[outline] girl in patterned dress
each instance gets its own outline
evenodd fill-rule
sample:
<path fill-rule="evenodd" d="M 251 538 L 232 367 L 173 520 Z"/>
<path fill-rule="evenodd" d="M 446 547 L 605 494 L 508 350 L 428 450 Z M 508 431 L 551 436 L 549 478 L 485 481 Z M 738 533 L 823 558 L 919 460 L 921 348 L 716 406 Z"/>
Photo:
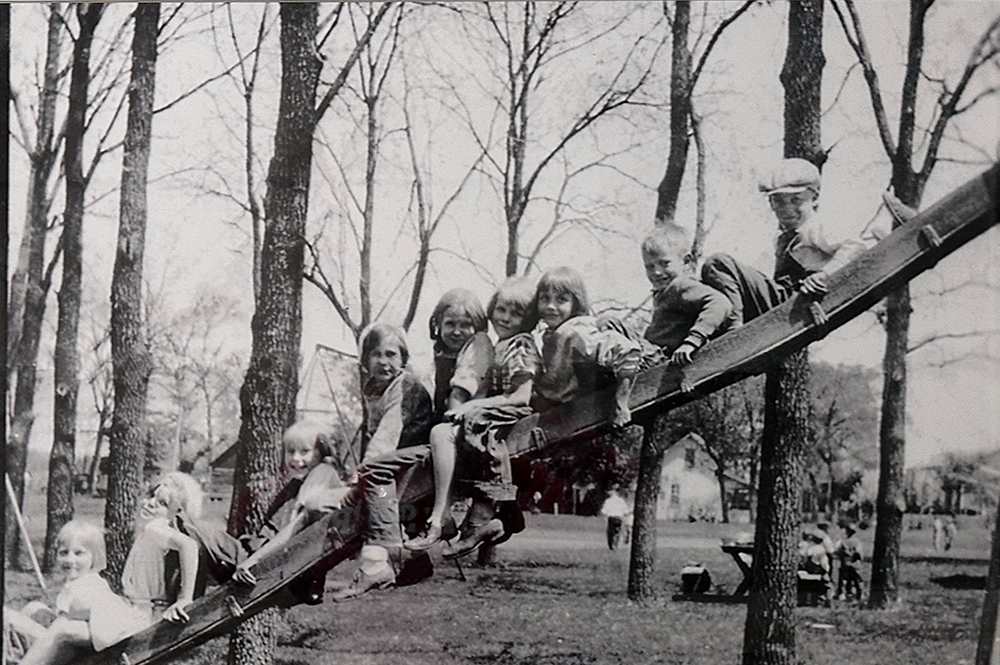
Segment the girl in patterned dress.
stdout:
<path fill-rule="evenodd" d="M 459 542 L 445 547 L 445 556 L 453 557 L 469 553 L 485 542 L 499 538 L 504 532 L 503 524 L 495 518 L 497 503 L 516 500 L 516 490 L 511 481 L 509 454 L 497 430 L 530 413 L 529 404 L 534 377 L 540 362 L 540 357 L 533 339 L 524 328 L 525 315 L 533 296 L 533 288 L 527 280 L 515 278 L 507 281 L 494 293 L 487 308 L 487 314 L 499 339 L 492 353 L 493 360 L 485 377 L 485 390 L 476 390 L 482 395 L 452 406 L 445 414 L 447 421 L 434 427 L 430 437 L 435 478 L 435 502 L 427 524 L 426 535 L 406 542 L 406 548 L 413 550 L 427 549 L 442 537 L 442 525 L 451 497 L 452 482 L 458 465 L 460 479 L 470 483 L 473 499 Z"/>

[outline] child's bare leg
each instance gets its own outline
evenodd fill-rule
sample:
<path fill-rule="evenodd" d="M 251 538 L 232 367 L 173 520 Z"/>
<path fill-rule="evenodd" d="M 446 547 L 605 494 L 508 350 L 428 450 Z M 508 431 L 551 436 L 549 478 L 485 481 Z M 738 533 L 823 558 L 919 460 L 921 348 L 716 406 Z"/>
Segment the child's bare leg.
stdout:
<path fill-rule="evenodd" d="M 431 514 L 428 519 L 428 528 L 426 536 L 408 541 L 405 545 L 407 549 L 414 550 L 427 549 L 440 539 L 442 531 L 442 524 L 449 504 L 451 483 L 453 479 L 456 463 L 456 441 L 460 426 L 447 423 L 443 423 L 433 427 L 429 438 L 434 472 L 435 496 Z"/>
<path fill-rule="evenodd" d="M 46 627 L 28 616 L 23 612 L 4 607 L 4 622 L 5 626 L 9 626 L 16 632 L 24 636 L 30 641 L 34 641 L 40 639 L 46 631 Z"/>
<path fill-rule="evenodd" d="M 58 665 L 69 662 L 77 648 L 91 645 L 88 623 L 84 621 L 59 618 L 51 625 L 39 639 L 34 642 L 28 652 L 21 661 L 21 665 Z"/>

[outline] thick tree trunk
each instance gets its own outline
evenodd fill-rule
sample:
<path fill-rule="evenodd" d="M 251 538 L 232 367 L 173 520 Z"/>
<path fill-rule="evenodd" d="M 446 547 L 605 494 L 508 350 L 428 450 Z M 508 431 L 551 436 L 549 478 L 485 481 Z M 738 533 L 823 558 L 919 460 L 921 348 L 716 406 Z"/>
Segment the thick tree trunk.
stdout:
<path fill-rule="evenodd" d="M 23 508 L 24 478 L 28 448 L 34 417 L 37 360 L 48 286 L 44 277 L 44 252 L 48 226 L 48 185 L 58 150 L 54 129 L 60 72 L 59 60 L 63 28 L 60 5 L 53 3 L 49 7 L 46 59 L 34 151 L 30 155 L 31 172 L 29 176 L 28 211 L 18 266 L 11 280 L 11 300 L 8 311 L 8 384 L 16 371 L 16 387 L 6 451 L 6 472 L 10 477 L 19 506 Z M 20 567 L 20 535 L 11 508 L 7 515 L 5 536 L 7 560 L 11 566 Z"/>
<path fill-rule="evenodd" d="M 147 212 L 146 191 L 151 143 L 160 5 L 156 3 L 140 3 L 136 9 L 126 134 L 124 145 L 118 240 L 112 285 L 111 341 L 115 403 L 109 439 L 110 469 L 105 517 L 109 581 L 118 586 L 126 557 L 133 541 L 136 510 L 143 482 L 142 474 L 146 451 L 146 423 L 145 416 L 150 365 L 149 350 L 144 335 L 142 317 L 142 280 Z"/>
<path fill-rule="evenodd" d="M 656 518 L 663 459 L 663 452 L 658 442 L 663 433 L 658 425 L 660 417 L 644 426 L 636 493 L 634 501 L 633 514 L 634 518 L 627 593 L 630 600 L 643 601 L 651 600 L 655 595 L 653 580 L 655 569 L 657 529 Z"/>
<path fill-rule="evenodd" d="M 775 664 L 788 665 L 796 662 L 794 614 L 797 599 L 796 576 L 798 561 L 797 543 L 799 535 L 802 465 L 806 441 L 805 417 L 807 412 L 808 357 L 804 350 L 788 358 L 782 366 L 769 372 L 765 384 L 765 423 L 761 449 L 760 478 L 754 556 L 745 635 L 743 665 Z"/>
<path fill-rule="evenodd" d="M 305 223 L 307 215 L 317 86 L 322 65 L 315 50 L 318 8 L 315 3 L 292 3 L 281 5 L 282 77 L 279 118 L 275 134 L 275 147 L 267 178 L 267 195 L 264 202 L 265 226 L 261 262 L 261 293 L 252 322 L 253 342 L 251 360 L 241 392 L 242 416 L 233 500 L 229 518 L 230 533 L 252 532 L 263 524 L 266 508 L 277 489 L 275 481 L 279 477 L 282 431 L 294 421 L 301 334 L 301 302 Z M 271 662 L 274 642 L 273 631 L 276 610 L 269 610 L 240 625 L 231 635 L 228 662 L 232 665 L 253 665 Z"/>
<path fill-rule="evenodd" d="M 687 43 L 690 21 L 690 1 L 679 1 L 674 3 L 675 11 L 672 27 L 672 51 L 670 125 L 670 145 L 666 173 L 658 187 L 657 206 L 655 216 L 655 224 L 661 224 L 673 220 L 676 212 L 677 202 L 686 165 L 690 141 L 689 129 L 691 82 L 691 53 Z"/>
<path fill-rule="evenodd" d="M 59 308 L 55 355 L 54 386 L 54 438 L 49 460 L 44 568 L 49 572 L 55 564 L 56 540 L 60 528 L 73 517 L 73 504 L 77 399 L 79 383 L 78 333 L 81 296 L 82 262 L 82 231 L 86 183 L 84 178 L 82 154 L 88 96 L 90 50 L 95 30 L 103 9 L 103 4 L 77 5 L 79 32 L 74 46 L 64 158 L 66 183 L 66 201 L 62 233 L 63 263 L 62 285 L 58 295 Z"/>
<path fill-rule="evenodd" d="M 808 436 L 809 391 L 809 366 L 807 349 L 792 355 L 768 373 L 765 385 L 765 418 L 761 449 L 760 485 L 752 579 L 744 639 L 743 665 L 790 665 L 796 662 L 794 612 L 797 600 L 797 571 L 803 462 Z M 785 92 L 784 156 L 808 159 L 820 167 L 824 159 L 820 138 L 821 105 L 820 100 L 822 70 L 825 62 L 822 50 L 823 0 L 805 0 L 789 4 L 788 44 L 781 79 Z"/>

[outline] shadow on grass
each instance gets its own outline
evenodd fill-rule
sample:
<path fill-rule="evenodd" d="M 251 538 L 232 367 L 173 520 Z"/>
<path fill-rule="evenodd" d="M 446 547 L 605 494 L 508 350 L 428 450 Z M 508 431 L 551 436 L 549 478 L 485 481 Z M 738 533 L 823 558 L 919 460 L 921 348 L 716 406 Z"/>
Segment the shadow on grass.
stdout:
<path fill-rule="evenodd" d="M 947 589 L 978 590 L 984 590 L 986 587 L 986 576 L 969 575 L 961 573 L 948 576 L 935 577 L 931 577 L 929 581 Z"/>

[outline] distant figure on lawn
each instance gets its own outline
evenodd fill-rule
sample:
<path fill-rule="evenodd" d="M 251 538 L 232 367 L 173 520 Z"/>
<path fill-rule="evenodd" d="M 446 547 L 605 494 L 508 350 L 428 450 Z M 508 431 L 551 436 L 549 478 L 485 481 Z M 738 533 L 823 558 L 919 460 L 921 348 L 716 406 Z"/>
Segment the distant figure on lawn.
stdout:
<path fill-rule="evenodd" d="M 837 544 L 836 552 L 839 560 L 839 571 L 837 595 L 840 600 L 855 599 L 860 602 L 862 598 L 862 581 L 858 567 L 861 560 L 860 543 L 856 537 L 856 527 L 852 524 L 848 524 L 844 526 L 846 537 Z"/>
<path fill-rule="evenodd" d="M 632 510 L 626 501 L 618 492 L 618 487 L 614 486 L 610 491 L 600 510 L 600 514 L 607 518 L 607 543 L 610 550 L 615 550 L 620 543 L 623 533 L 623 528 L 626 518 L 631 515 Z"/>

